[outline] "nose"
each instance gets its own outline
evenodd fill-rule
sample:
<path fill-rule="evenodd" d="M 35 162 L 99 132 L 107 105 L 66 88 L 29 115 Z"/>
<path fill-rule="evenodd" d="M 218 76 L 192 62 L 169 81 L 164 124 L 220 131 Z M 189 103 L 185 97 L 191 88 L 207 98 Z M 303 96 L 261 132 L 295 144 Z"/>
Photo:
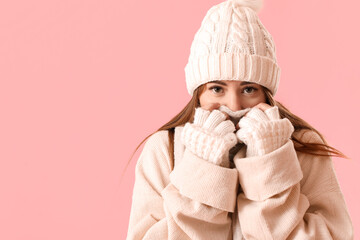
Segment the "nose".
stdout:
<path fill-rule="evenodd" d="M 235 93 L 230 93 L 232 94 L 229 94 L 225 104 L 228 108 L 235 112 L 243 109 L 242 106 L 240 97 Z"/>

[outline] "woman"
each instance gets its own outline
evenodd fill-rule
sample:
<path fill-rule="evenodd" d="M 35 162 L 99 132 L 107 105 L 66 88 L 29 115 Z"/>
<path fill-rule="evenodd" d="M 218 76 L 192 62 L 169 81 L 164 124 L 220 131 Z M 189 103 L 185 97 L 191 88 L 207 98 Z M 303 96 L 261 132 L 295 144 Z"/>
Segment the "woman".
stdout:
<path fill-rule="evenodd" d="M 228 0 L 212 7 L 207 13 L 192 43 L 189 61 L 185 68 L 187 88 L 192 99 L 180 113 L 148 138 L 136 166 L 136 177 L 127 239 L 353 239 L 353 229 L 350 217 L 333 168 L 331 156 L 345 157 L 342 153 L 328 145 L 320 133 L 303 120 L 293 114 L 273 98 L 277 90 L 280 76 L 280 69 L 277 64 L 273 39 L 255 14 L 261 9 L 261 2 Z"/>

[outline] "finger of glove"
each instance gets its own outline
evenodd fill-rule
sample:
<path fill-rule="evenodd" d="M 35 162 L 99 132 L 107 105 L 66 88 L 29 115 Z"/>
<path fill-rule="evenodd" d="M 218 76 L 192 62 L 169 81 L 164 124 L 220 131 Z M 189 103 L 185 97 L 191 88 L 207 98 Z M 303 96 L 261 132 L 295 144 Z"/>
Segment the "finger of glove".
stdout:
<path fill-rule="evenodd" d="M 229 132 L 231 133 L 228 133 L 223 136 L 226 143 L 227 143 L 228 147 L 225 149 L 229 150 L 236 145 L 237 141 L 237 137 L 235 133 L 233 132 Z"/>
<path fill-rule="evenodd" d="M 205 131 L 203 131 L 203 128 L 190 123 L 186 123 L 182 131 L 181 136 L 181 141 L 188 149 L 199 157 L 207 160 L 211 160 L 212 162 L 217 163 L 222 157 L 225 153 L 229 151 L 232 147 L 236 145 L 237 139 L 235 133 L 228 133 L 221 137 L 212 134 L 210 135 Z"/>
<path fill-rule="evenodd" d="M 253 129 L 253 130 L 257 128 L 257 126 L 259 123 L 258 121 L 249 117 L 245 116 L 246 117 L 241 118 L 238 124 L 241 130 L 242 128 L 249 129 Z"/>
<path fill-rule="evenodd" d="M 214 128 L 214 132 L 218 133 L 221 136 L 225 135 L 225 134 L 234 132 L 235 131 L 235 127 L 232 121 L 231 120 L 227 120 L 222 122 Z"/>
<path fill-rule="evenodd" d="M 266 135 L 270 135 L 265 133 L 266 132 L 270 133 L 279 137 L 288 138 L 290 137 L 294 130 L 294 128 L 292 124 L 289 119 L 285 118 L 282 119 L 274 120 L 261 124 L 261 130 L 262 128 L 261 134 Z"/>
<path fill-rule="evenodd" d="M 269 121 L 269 118 L 267 116 L 261 109 L 257 108 L 252 108 L 246 115 L 246 117 L 254 119 L 256 121 L 261 122 L 265 121 Z"/>
<path fill-rule="evenodd" d="M 210 114 L 208 118 L 206 120 L 203 126 L 203 128 L 207 129 L 212 130 L 223 121 L 226 119 L 226 115 L 219 110 L 213 110 Z"/>
<path fill-rule="evenodd" d="M 271 120 L 276 120 L 280 119 L 280 116 L 279 111 L 277 106 L 274 106 L 270 108 L 265 110 L 264 112 L 268 117 Z"/>
<path fill-rule="evenodd" d="M 199 107 L 195 109 L 194 120 L 194 124 L 198 125 L 199 126 L 203 126 L 206 120 L 210 114 L 210 111 L 208 110 L 206 110 L 200 107 Z"/>
<path fill-rule="evenodd" d="M 294 127 L 291 122 L 288 118 L 284 118 L 280 120 L 283 124 L 283 128 L 286 133 L 284 135 L 289 138 L 290 138 L 295 129 L 294 128 Z"/>
<path fill-rule="evenodd" d="M 239 141 L 245 143 L 246 145 L 248 144 L 248 140 L 249 140 L 251 136 L 251 132 L 249 132 L 249 129 L 242 128 L 236 132 L 236 136 Z"/>

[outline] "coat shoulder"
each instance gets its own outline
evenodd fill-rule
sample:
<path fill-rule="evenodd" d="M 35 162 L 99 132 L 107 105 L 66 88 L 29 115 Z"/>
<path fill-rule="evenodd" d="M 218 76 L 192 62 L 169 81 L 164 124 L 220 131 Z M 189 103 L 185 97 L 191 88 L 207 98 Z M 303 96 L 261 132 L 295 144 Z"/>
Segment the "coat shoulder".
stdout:
<path fill-rule="evenodd" d="M 297 139 L 307 143 L 324 143 L 324 142 L 321 137 L 318 133 L 312 130 L 306 129 L 301 129 L 299 130 L 294 132 L 293 136 L 297 138 Z"/>

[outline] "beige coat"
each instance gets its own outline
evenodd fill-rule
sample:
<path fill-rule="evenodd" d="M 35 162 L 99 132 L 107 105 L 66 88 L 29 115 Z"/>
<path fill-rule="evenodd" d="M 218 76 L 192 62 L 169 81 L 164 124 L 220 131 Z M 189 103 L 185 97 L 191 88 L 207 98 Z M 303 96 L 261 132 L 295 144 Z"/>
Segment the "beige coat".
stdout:
<path fill-rule="evenodd" d="M 232 168 L 225 168 L 211 163 L 196 156 L 186 149 L 180 140 L 182 126 L 175 127 L 175 166 L 172 172 L 169 154 L 168 132 L 164 130 L 156 133 L 149 138 L 145 144 L 136 166 L 135 181 L 127 239 L 151 239 L 156 240 L 169 239 L 173 240 L 180 239 L 228 240 L 233 239 L 274 239 L 278 240 L 285 239 L 339 239 L 344 240 L 353 239 L 353 228 L 343 196 L 335 174 L 331 157 L 314 156 L 295 151 L 293 142 L 290 140 L 280 148 L 264 156 L 245 158 L 246 146 L 240 149 L 234 157 L 234 164 Z M 304 140 L 310 142 L 322 142 L 319 136 L 313 132 L 303 130 L 296 133 Z"/>

